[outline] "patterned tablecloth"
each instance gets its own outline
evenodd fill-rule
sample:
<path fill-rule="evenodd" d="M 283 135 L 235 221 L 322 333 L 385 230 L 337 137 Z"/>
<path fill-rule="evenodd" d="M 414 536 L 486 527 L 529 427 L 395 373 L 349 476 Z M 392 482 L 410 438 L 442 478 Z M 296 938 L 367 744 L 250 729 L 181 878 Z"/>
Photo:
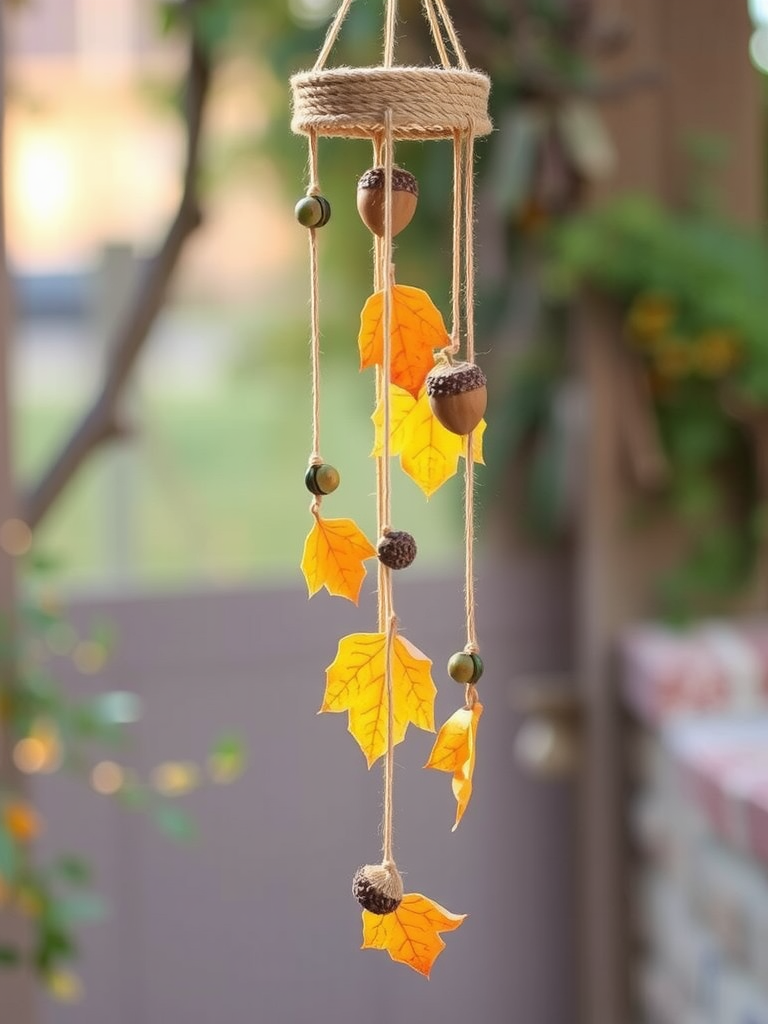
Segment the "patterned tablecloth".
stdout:
<path fill-rule="evenodd" d="M 635 972 L 642 1021 L 660 1024 L 768 1024 L 768 624 L 709 623 L 681 633 L 656 626 L 636 627 L 625 636 L 621 650 L 621 676 L 624 701 L 641 725 L 634 751 L 635 789 L 630 811 L 631 830 L 641 855 L 636 878 L 635 912 L 645 952 L 637 959 Z"/>

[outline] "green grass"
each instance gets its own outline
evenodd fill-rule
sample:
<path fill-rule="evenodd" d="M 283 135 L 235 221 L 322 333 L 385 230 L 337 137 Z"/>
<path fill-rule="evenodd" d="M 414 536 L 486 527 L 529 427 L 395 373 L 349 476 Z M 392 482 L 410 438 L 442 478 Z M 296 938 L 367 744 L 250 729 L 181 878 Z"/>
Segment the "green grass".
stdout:
<path fill-rule="evenodd" d="M 303 540 L 310 526 L 309 495 L 302 483 L 310 444 L 310 385 L 304 373 L 288 367 L 262 367 L 260 374 L 245 374 L 199 399 L 147 394 L 138 404 L 137 431 L 132 441 L 94 454 L 36 534 L 35 550 L 54 560 L 53 576 L 62 583 L 97 584 L 117 575 L 142 583 L 180 585 L 189 581 L 240 582 L 269 579 L 298 582 Z M 372 378 L 331 362 L 324 370 L 322 455 L 341 471 L 341 488 L 323 503 L 328 517 L 353 517 L 373 540 L 375 531 L 374 464 L 368 456 L 372 443 Z M 445 552 L 458 550 L 460 493 L 454 480 L 429 502 L 397 468 L 394 473 L 393 526 L 413 532 L 419 546 L 418 570 L 446 562 Z M 40 406 L 26 404 L 17 413 L 17 456 L 23 478 L 31 479 L 61 441 L 80 410 L 72 405 Z"/>

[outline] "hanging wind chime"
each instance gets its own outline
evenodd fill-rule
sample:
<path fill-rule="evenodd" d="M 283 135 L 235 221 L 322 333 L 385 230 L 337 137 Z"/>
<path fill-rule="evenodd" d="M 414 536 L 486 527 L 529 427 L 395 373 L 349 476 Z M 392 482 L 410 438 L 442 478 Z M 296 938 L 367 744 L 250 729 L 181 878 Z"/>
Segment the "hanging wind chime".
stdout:
<path fill-rule="evenodd" d="M 459 928 L 464 919 L 418 893 L 405 893 L 393 852 L 394 747 L 404 739 L 409 723 L 434 733 L 434 686 L 430 659 L 400 633 L 394 602 L 393 574 L 409 567 L 418 553 L 415 538 L 392 523 L 391 458 L 399 456 L 402 469 L 430 496 L 464 464 L 465 496 L 466 643 L 448 661 L 448 676 L 465 688 L 463 704 L 440 729 L 426 767 L 452 773 L 457 828 L 471 797 L 477 727 L 482 710 L 476 689 L 483 670 L 476 630 L 473 564 L 475 463 L 481 462 L 487 379 L 474 361 L 474 142 L 492 129 L 488 116 L 489 78 L 471 69 L 443 0 L 423 0 L 423 8 L 441 66 L 411 67 L 394 64 L 397 0 L 384 0 L 383 62 L 379 67 L 329 69 L 326 65 L 353 0 L 342 0 L 313 70 L 292 77 L 293 111 L 292 130 L 309 138 L 309 182 L 306 195 L 296 205 L 297 221 L 309 230 L 313 404 L 312 448 L 306 478 L 314 523 L 305 544 L 302 566 L 311 597 L 322 588 L 357 603 L 368 559 L 378 557 L 378 620 L 375 632 L 345 636 L 327 673 L 322 712 L 349 712 L 349 728 L 370 765 L 384 758 L 383 847 L 381 863 L 362 866 L 353 877 L 353 893 L 363 908 L 363 948 L 387 949 L 391 957 L 426 975 L 445 945 L 439 933 Z M 317 139 L 326 136 L 371 139 L 374 165 L 357 182 L 357 210 L 374 237 L 373 292 L 362 310 L 359 340 L 360 369 L 375 368 L 376 407 L 373 415 L 377 505 L 377 545 L 373 545 L 350 518 L 324 518 L 321 503 L 340 486 L 340 473 L 321 455 L 319 232 L 331 221 L 331 208 L 321 189 Z M 395 144 L 402 139 L 453 141 L 453 263 L 451 332 L 426 291 L 396 281 L 393 240 L 415 215 L 419 189 L 414 175 L 396 165 Z"/>

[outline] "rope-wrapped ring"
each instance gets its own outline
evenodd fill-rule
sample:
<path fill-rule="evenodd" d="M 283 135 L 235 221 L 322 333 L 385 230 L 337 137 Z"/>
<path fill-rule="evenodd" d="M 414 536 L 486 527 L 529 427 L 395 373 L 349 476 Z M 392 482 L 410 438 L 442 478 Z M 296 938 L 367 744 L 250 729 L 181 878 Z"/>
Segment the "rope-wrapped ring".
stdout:
<path fill-rule="evenodd" d="M 292 130 L 298 134 L 355 138 L 369 138 L 383 132 L 385 111 L 391 110 L 393 137 L 400 139 L 435 139 L 452 137 L 456 131 L 470 131 L 475 138 L 492 132 L 492 125 L 488 114 L 489 78 L 480 72 L 432 67 L 396 67 L 342 68 L 299 73 L 291 78 L 293 105 Z"/>

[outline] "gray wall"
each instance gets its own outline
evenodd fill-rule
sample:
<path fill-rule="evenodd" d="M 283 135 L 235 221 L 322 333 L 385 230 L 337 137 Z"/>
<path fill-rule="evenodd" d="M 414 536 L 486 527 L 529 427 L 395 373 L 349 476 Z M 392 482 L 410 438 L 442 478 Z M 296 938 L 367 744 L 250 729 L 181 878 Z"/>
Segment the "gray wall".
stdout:
<path fill-rule="evenodd" d="M 422 771 L 432 738 L 413 729 L 397 751 L 396 852 L 409 890 L 422 891 L 454 911 L 471 915 L 435 965 L 430 983 L 381 952 L 360 951 L 360 916 L 349 890 L 354 869 L 379 856 L 380 770 L 368 771 L 342 715 L 317 716 L 325 674 L 342 634 L 374 628 L 371 596 L 359 608 L 321 594 L 310 603 L 299 590 L 146 597 L 79 606 L 74 615 L 85 622 L 94 609 L 116 621 L 121 640 L 102 685 L 134 690 L 143 696 L 146 710 L 126 759 L 145 775 L 163 758 L 202 758 L 212 736 L 233 726 L 244 733 L 250 745 L 249 771 L 234 786 L 206 788 L 183 800 L 199 821 L 200 839 L 188 850 L 160 837 L 146 821 L 60 776 L 40 783 L 36 794 L 58 847 L 88 850 L 113 911 L 109 920 L 83 929 L 85 1002 L 76 1007 L 44 1006 L 43 1024 L 327 1024 L 417 1021 L 421 1024 L 571 1024 L 573 1017 L 572 803 L 567 787 L 534 782 L 522 775 L 511 754 L 516 718 L 510 697 L 513 679 L 520 671 L 558 669 L 570 662 L 569 581 L 561 565 L 531 561 L 480 572 L 480 630 L 486 664 L 475 795 L 459 831 L 450 833 L 455 808 L 448 775 Z M 396 588 L 403 631 L 435 661 L 440 722 L 458 706 L 462 691 L 444 675 L 443 662 L 462 642 L 462 587 L 456 579 L 405 581 Z M 71 681 L 82 693 L 98 685 L 88 677 Z"/>

